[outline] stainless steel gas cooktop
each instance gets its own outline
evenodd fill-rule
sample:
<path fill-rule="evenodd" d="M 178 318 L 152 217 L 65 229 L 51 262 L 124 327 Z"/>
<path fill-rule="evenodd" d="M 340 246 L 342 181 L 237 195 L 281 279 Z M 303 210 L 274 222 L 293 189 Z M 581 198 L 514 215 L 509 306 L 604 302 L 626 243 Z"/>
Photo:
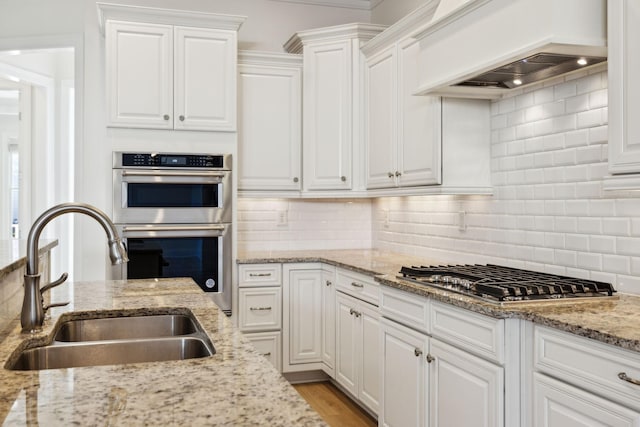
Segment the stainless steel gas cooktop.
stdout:
<path fill-rule="evenodd" d="M 402 267 L 398 278 L 424 285 L 459 293 L 494 303 L 505 303 L 562 300 L 574 300 L 592 298 L 607 298 L 613 296 L 616 291 L 610 283 L 537 272 L 495 265 L 466 265 L 422 266 Z"/>

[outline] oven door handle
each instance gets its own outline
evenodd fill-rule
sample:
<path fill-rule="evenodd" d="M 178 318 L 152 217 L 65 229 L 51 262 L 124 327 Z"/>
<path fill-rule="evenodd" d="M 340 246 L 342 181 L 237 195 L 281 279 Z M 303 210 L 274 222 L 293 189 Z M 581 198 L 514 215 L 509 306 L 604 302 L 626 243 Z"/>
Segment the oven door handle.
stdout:
<path fill-rule="evenodd" d="M 225 177 L 227 172 L 217 172 L 195 171 L 172 171 L 150 170 L 122 170 L 122 176 L 130 176 L 153 177 L 196 177 L 219 178 L 221 179 Z"/>
<path fill-rule="evenodd" d="M 125 226 L 122 228 L 123 232 L 143 232 L 158 231 L 162 232 L 175 231 L 225 231 L 225 225 L 186 225 L 184 226 L 154 226 L 150 227 L 146 226 Z"/>

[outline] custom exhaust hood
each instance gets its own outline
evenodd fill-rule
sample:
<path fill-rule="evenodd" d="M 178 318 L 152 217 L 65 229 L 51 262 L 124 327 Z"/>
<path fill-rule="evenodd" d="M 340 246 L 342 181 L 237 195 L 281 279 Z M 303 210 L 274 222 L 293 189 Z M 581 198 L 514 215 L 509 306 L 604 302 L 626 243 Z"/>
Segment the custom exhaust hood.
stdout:
<path fill-rule="evenodd" d="M 419 74 L 422 81 L 415 94 L 488 99 L 497 98 L 511 90 L 601 63 L 607 60 L 606 0 L 441 0 L 431 22 L 415 35 L 420 44 Z"/>

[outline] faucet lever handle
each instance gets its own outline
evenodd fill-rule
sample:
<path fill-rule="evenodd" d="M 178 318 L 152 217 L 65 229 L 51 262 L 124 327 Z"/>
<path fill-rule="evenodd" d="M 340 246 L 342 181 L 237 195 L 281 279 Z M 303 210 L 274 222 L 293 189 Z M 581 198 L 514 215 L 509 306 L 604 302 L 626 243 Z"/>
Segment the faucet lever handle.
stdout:
<path fill-rule="evenodd" d="M 49 308 L 56 307 L 62 307 L 67 305 L 71 303 L 68 300 L 67 302 L 55 303 L 44 306 L 43 309 L 44 312 L 48 311 Z"/>
<path fill-rule="evenodd" d="M 56 280 L 44 286 L 40 289 L 41 293 L 42 293 L 52 288 L 60 285 L 65 282 L 68 277 L 68 273 L 65 272 Z"/>

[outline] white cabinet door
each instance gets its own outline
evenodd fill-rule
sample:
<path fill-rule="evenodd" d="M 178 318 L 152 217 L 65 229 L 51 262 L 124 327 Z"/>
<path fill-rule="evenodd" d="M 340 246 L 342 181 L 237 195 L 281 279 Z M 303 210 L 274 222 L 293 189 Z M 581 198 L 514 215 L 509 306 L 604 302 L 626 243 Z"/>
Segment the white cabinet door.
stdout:
<path fill-rule="evenodd" d="M 322 354 L 323 370 L 333 378 L 335 375 L 335 360 L 336 356 L 335 352 L 336 346 L 336 294 L 335 290 L 336 280 L 335 268 L 323 267 L 322 276 L 323 289 L 322 296 Z"/>
<path fill-rule="evenodd" d="M 322 274 L 320 269 L 308 269 L 285 266 L 285 274 L 284 291 L 287 296 L 285 303 L 284 330 L 284 371 L 288 372 L 292 365 L 303 365 L 322 362 L 322 341 L 321 337 L 322 329 L 322 289 L 324 285 L 321 280 Z M 302 366 L 300 370 L 312 370 L 316 367 L 306 368 Z"/>
<path fill-rule="evenodd" d="M 429 387 L 430 401 L 430 427 L 459 426 L 500 427 L 504 425 L 504 371 L 502 367 L 491 363 L 435 339 L 431 339 L 430 346 L 430 354 L 432 358 L 430 364 L 430 383 Z"/>
<path fill-rule="evenodd" d="M 380 402 L 379 426 L 420 427 L 426 426 L 427 414 L 427 400 L 426 396 L 428 380 L 428 370 L 425 358 L 428 352 L 428 337 L 424 334 L 420 333 L 384 318 L 381 321 L 381 341 L 380 348 L 381 362 L 382 390 Z"/>
<path fill-rule="evenodd" d="M 239 127 L 238 131 L 239 145 L 238 166 L 239 170 L 238 183 L 239 190 L 301 190 L 301 117 L 302 113 L 301 108 L 302 97 L 301 92 L 301 66 L 270 66 L 240 63 L 239 68 Z"/>
<path fill-rule="evenodd" d="M 235 31 L 174 27 L 175 63 L 175 110 L 174 125 L 175 129 L 194 130 L 236 131 L 236 79 L 235 79 L 237 43 Z"/>
<path fill-rule="evenodd" d="M 397 79 L 396 50 L 393 46 L 367 60 L 365 68 L 366 118 L 366 137 L 368 150 L 367 175 L 367 188 L 373 188 L 395 187 L 397 167 L 397 133 L 396 129 L 397 119 Z"/>
<path fill-rule="evenodd" d="M 108 126 L 137 127 L 146 128 L 173 129 L 173 50 L 172 27 L 166 25 L 106 21 L 106 81 L 108 120 Z"/>
<path fill-rule="evenodd" d="M 636 0 L 619 0 L 608 2 L 608 51 L 609 129 L 609 169 L 612 174 L 640 173 L 640 122 L 637 118 L 640 114 L 640 82 L 637 78 L 640 68 L 640 3 Z"/>
<path fill-rule="evenodd" d="M 358 393 L 358 371 L 359 367 L 358 358 L 358 343 L 359 333 L 356 322 L 354 318 L 354 311 L 358 301 L 340 292 L 336 292 L 336 339 L 337 347 L 335 380 L 343 387 L 354 396 L 357 397 Z"/>
<path fill-rule="evenodd" d="M 304 46 L 303 107 L 303 131 L 304 157 L 303 162 L 304 188 L 308 190 L 329 190 L 350 189 L 352 180 L 352 107 L 353 103 L 352 80 L 352 46 L 350 40 L 331 43 Z"/>
<path fill-rule="evenodd" d="M 379 349 L 380 319 L 378 308 L 364 302 L 360 302 L 357 309 L 358 313 L 356 320 L 359 324 L 361 338 L 360 350 L 359 354 L 361 355 L 359 377 L 359 386 L 358 395 L 362 403 L 366 405 L 372 412 L 377 414 L 379 410 L 380 382 L 380 353 Z"/>
<path fill-rule="evenodd" d="M 623 427 L 637 427 L 640 423 L 640 413 L 631 410 L 614 403 L 598 397 L 579 389 L 536 372 L 534 376 L 534 399 L 533 422 L 534 426 L 557 427 L 594 427 L 598 426 Z"/>
<path fill-rule="evenodd" d="M 398 43 L 398 81 L 397 85 L 399 109 L 397 130 L 398 152 L 397 156 L 398 160 L 397 170 L 399 171 L 398 182 L 400 186 L 433 185 L 442 183 L 441 132 L 441 102 L 439 97 L 429 97 L 412 95 L 419 85 L 419 70 L 418 66 L 419 44 L 415 39 L 408 39 Z"/>

